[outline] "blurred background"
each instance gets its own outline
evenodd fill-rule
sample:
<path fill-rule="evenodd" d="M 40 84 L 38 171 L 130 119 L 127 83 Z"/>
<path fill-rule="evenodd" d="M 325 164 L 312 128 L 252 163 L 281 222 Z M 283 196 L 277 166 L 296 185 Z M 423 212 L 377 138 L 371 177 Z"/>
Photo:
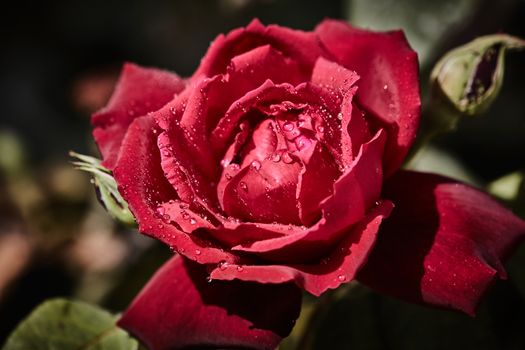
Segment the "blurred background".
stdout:
<path fill-rule="evenodd" d="M 422 90 L 425 94 L 430 69 L 445 52 L 480 35 L 502 32 L 525 38 L 525 0 L 445 0 L 437 1 L 405 0 L 342 0 L 320 1 L 291 0 L 145 1 L 77 0 L 32 2 L 20 0 L 3 7 L 0 13 L 0 239 L 0 344 L 21 319 L 43 300 L 57 296 L 73 297 L 103 306 L 113 311 L 122 311 L 156 269 L 171 254 L 167 248 L 113 222 L 97 202 L 89 177 L 71 167 L 68 150 L 94 155 L 98 154 L 91 137 L 90 114 L 104 105 L 110 96 L 121 66 L 125 61 L 172 70 L 183 76 L 191 75 L 214 37 L 233 28 L 246 25 L 256 16 L 265 24 L 273 23 L 310 31 L 325 17 L 345 19 L 359 26 L 374 29 L 404 29 L 411 44 L 419 52 Z M 521 248 L 508 265 L 509 279 L 496 284 L 482 306 L 476 319 L 450 312 L 409 305 L 371 292 L 362 287 L 353 288 L 351 294 L 321 316 L 313 341 L 318 349 L 421 349 L 524 349 L 525 342 L 525 246 Z M 414 167 L 454 176 L 480 187 L 486 187 L 498 179 L 512 187 L 500 196 L 521 215 L 525 215 L 522 176 L 525 166 L 525 52 L 507 55 L 505 82 L 500 96 L 485 116 L 462 121 L 458 132 L 440 137 L 415 160 Z"/>

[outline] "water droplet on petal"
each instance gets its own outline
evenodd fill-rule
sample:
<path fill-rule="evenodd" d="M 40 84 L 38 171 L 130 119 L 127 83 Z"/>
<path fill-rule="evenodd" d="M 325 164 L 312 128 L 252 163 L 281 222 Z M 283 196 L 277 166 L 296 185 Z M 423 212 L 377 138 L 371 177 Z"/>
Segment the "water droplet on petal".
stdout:
<path fill-rule="evenodd" d="M 239 265 L 236 267 L 236 268 L 238 272 L 242 272 L 244 270 L 243 266 Z"/>
<path fill-rule="evenodd" d="M 261 163 L 259 161 L 255 160 L 251 162 L 251 168 L 257 171 L 260 170 L 261 166 Z"/>
<path fill-rule="evenodd" d="M 320 125 L 319 124 L 316 128 L 319 133 L 323 133 L 325 130 L 324 126 Z"/>
<path fill-rule="evenodd" d="M 242 180 L 239 184 L 240 188 L 244 190 L 244 191 L 248 191 L 248 187 L 246 183 L 243 181 Z"/>
<path fill-rule="evenodd" d="M 311 144 L 311 142 L 306 136 L 302 135 L 295 139 L 295 144 L 298 150 L 301 150 L 310 146 Z"/>
<path fill-rule="evenodd" d="M 346 276 L 341 274 L 342 275 L 340 275 L 337 277 L 338 281 L 342 282 L 346 280 Z"/>
<path fill-rule="evenodd" d="M 284 152 L 286 153 L 283 153 L 282 158 L 283 162 L 287 164 L 289 164 L 293 162 L 294 161 L 290 154 L 288 152 Z"/>
<path fill-rule="evenodd" d="M 223 271 L 227 269 L 229 264 L 225 261 L 221 261 L 218 265 L 219 270 Z"/>
<path fill-rule="evenodd" d="M 201 254 L 201 250 L 197 249 L 196 248 L 195 253 L 196 255 L 200 255 Z"/>
<path fill-rule="evenodd" d="M 271 160 L 274 162 L 279 162 L 281 160 L 281 156 L 278 154 L 276 153 L 271 156 Z"/>
<path fill-rule="evenodd" d="M 287 121 L 287 122 L 284 123 L 282 127 L 284 131 L 287 131 L 288 132 L 293 130 L 294 128 L 294 126 L 292 122 Z"/>
<path fill-rule="evenodd" d="M 227 180 L 231 180 L 232 176 L 229 174 L 225 174 L 226 181 Z"/>
<path fill-rule="evenodd" d="M 191 225 L 192 223 L 192 225 L 196 224 L 197 221 L 193 218 L 192 217 L 189 221 Z"/>
<path fill-rule="evenodd" d="M 337 118 L 337 119 L 342 120 L 343 118 L 343 114 L 342 113 L 338 113 Z"/>

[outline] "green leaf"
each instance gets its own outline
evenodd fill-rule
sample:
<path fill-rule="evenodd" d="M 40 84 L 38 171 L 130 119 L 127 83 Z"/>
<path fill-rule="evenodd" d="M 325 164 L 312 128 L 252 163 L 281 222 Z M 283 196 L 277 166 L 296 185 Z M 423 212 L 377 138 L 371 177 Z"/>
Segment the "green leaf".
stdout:
<path fill-rule="evenodd" d="M 93 183 L 96 189 L 98 199 L 110 215 L 117 220 L 126 225 L 131 226 L 135 225 L 135 219 L 130 211 L 126 202 L 119 193 L 117 184 L 110 171 L 101 165 L 101 161 L 98 159 L 90 156 L 79 154 L 71 151 L 69 155 L 77 160 L 73 162 L 77 169 L 90 173 L 93 178 Z"/>
<path fill-rule="evenodd" d="M 18 326 L 8 339 L 2 350 L 52 349 L 56 350 L 65 349 L 92 350 L 96 349 L 101 350 L 138 350 L 138 342 L 132 338 L 115 324 L 118 317 L 100 308 L 81 302 L 76 302 L 63 299 L 54 299 L 44 302 L 39 306 L 24 320 Z"/>

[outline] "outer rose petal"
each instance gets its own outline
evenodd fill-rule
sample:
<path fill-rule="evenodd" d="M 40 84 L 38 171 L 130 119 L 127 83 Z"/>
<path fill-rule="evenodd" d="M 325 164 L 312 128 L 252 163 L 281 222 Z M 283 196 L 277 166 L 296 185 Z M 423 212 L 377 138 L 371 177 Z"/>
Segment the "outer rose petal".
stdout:
<path fill-rule="evenodd" d="M 245 265 L 223 264 L 212 271 L 211 278 L 216 279 L 230 280 L 237 279 L 248 281 L 256 281 L 260 283 L 283 283 L 289 281 L 293 281 L 300 287 L 313 294 L 318 296 L 328 289 L 336 288 L 341 284 L 352 280 L 358 270 L 365 261 L 375 241 L 382 220 L 390 214 L 393 204 L 389 201 L 384 201 L 370 211 L 365 218 L 349 230 L 344 238 L 325 259 L 311 264 L 279 265 Z"/>
<path fill-rule="evenodd" d="M 180 77 L 173 73 L 157 69 L 140 67 L 134 64 L 126 63 L 123 68 L 120 79 L 107 106 L 93 115 L 92 122 L 95 127 L 93 134 L 104 160 L 103 165 L 112 170 L 116 163 L 122 141 L 128 127 L 135 118 L 146 115 L 147 113 L 158 109 L 168 102 L 178 93 L 184 89 L 185 83 Z"/>
<path fill-rule="evenodd" d="M 200 65 L 193 76 L 193 80 L 203 77 L 210 77 L 218 74 L 225 73 L 227 66 L 232 58 L 243 53 L 260 46 L 269 45 L 283 53 L 286 56 L 292 58 L 298 62 L 301 70 L 305 76 L 309 76 L 315 60 L 321 55 L 326 55 L 325 50 L 321 46 L 318 39 L 314 33 L 301 31 L 275 25 L 270 25 L 266 27 L 255 18 L 246 28 L 239 28 L 232 31 L 226 35 L 219 35 L 214 41 L 201 61 Z"/>
<path fill-rule="evenodd" d="M 378 241 L 367 263 L 359 274 L 358 279 L 377 290 L 412 302 L 425 303 L 461 310 L 472 315 L 482 296 L 498 275 L 505 277 L 502 261 L 507 257 L 525 235 L 525 223 L 487 195 L 471 187 L 440 176 L 413 172 L 402 171 L 390 179 L 385 186 L 384 197 L 392 200 L 396 206 L 390 219 L 385 222 L 378 237 Z"/>
<path fill-rule="evenodd" d="M 118 324 L 140 338 L 151 350 L 221 348 L 275 349 L 281 339 L 289 334 L 299 313 L 301 305 L 301 291 L 292 284 L 272 285 L 264 285 L 255 283 L 214 281 L 210 283 L 206 280 L 206 271 L 204 267 L 175 256 L 160 269 L 143 289 L 123 315 Z"/>
<path fill-rule="evenodd" d="M 354 28 L 345 22 L 333 20 L 324 20 L 315 30 L 321 41 L 335 58 L 337 62 L 348 68 L 357 72 L 361 78 L 357 84 L 359 87 L 358 100 L 365 110 L 377 117 L 380 125 L 388 129 L 389 138 L 384 159 L 386 176 L 390 175 L 400 166 L 415 138 L 420 119 L 420 102 L 417 55 L 409 46 L 402 32 L 398 31 L 380 33 Z"/>
<path fill-rule="evenodd" d="M 164 221 L 158 210 L 161 205 L 177 198 L 177 194 L 170 183 L 166 180 L 161 166 L 160 151 L 157 145 L 157 136 L 160 131 L 152 117 L 146 116 L 135 119 L 130 126 L 122 145 L 122 151 L 114 170 L 114 176 L 119 186 L 119 191 L 128 204 L 138 223 L 140 231 L 156 238 L 181 252 L 187 257 L 202 263 L 217 263 L 221 261 L 238 261 L 239 259 L 218 247 L 193 235 L 191 237 L 174 226 Z"/>

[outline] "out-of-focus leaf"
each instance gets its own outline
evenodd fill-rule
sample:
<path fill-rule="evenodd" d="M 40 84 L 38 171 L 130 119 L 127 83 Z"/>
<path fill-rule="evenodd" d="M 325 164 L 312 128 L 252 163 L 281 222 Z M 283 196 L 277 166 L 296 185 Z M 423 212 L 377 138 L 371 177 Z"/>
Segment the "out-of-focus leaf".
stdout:
<path fill-rule="evenodd" d="M 435 98 L 443 98 L 463 115 L 476 115 L 485 111 L 492 103 L 497 96 L 502 86 L 504 73 L 504 59 L 506 50 L 515 49 L 525 49 L 525 41 L 518 38 L 501 34 L 480 37 L 447 53 L 436 65 L 431 74 L 431 82 L 434 92 Z"/>
<path fill-rule="evenodd" d="M 15 134 L 4 130 L 0 130 L 0 172 L 5 172 L 5 174 L 12 176 L 17 176 L 23 173 L 24 170 L 25 156 L 23 147 L 20 141 Z"/>
<path fill-rule="evenodd" d="M 429 146 L 422 149 L 411 161 L 407 166 L 410 169 L 425 172 L 435 173 L 453 178 L 478 187 L 482 184 L 479 179 L 457 159 L 450 154 L 433 146 Z"/>
<path fill-rule="evenodd" d="M 101 161 L 96 158 L 79 154 L 74 152 L 70 152 L 70 156 L 76 159 L 73 163 L 77 169 L 85 171 L 89 173 L 93 176 L 93 183 L 96 189 L 98 199 L 110 215 L 122 223 L 130 226 L 135 225 L 135 219 L 130 211 L 126 202 L 119 193 L 116 182 L 113 177 L 110 171 L 101 165 Z"/>
<path fill-rule="evenodd" d="M 519 194 L 520 188 L 525 178 L 525 174 L 521 171 L 517 171 L 510 174 L 508 174 L 490 183 L 488 187 L 488 190 L 491 194 L 508 201 L 513 201 L 517 199 Z"/>
<path fill-rule="evenodd" d="M 361 286 L 352 289 L 346 297 L 336 300 L 320 317 L 317 329 L 311 331 L 315 333 L 314 349 L 344 350 L 348 349 L 393 350 L 419 349 L 438 350 L 460 350 L 471 349 L 482 350 L 505 349 L 524 349 L 525 339 L 523 335 L 525 303 L 511 283 L 503 282 L 494 287 L 474 318 L 455 312 L 410 304 L 377 294 Z"/>
<path fill-rule="evenodd" d="M 464 23 L 465 19 L 469 17 L 481 0 L 469 0 L 459 1 L 453 0 L 431 1 L 409 0 L 384 0 L 380 1 L 358 0 L 347 0 L 347 11 L 350 22 L 357 26 L 379 30 L 403 29 L 407 36 L 412 47 L 417 51 L 421 63 L 424 64 L 430 57 L 434 48 L 450 31 Z"/>
<path fill-rule="evenodd" d="M 80 349 L 117 350 L 138 350 L 138 342 L 132 338 L 123 330 L 116 326 L 117 317 L 97 307 L 85 303 L 59 299 L 54 299 L 45 302 L 36 308 L 25 320 L 20 323 L 4 345 L 3 350 L 53 349 L 58 350 Z"/>

